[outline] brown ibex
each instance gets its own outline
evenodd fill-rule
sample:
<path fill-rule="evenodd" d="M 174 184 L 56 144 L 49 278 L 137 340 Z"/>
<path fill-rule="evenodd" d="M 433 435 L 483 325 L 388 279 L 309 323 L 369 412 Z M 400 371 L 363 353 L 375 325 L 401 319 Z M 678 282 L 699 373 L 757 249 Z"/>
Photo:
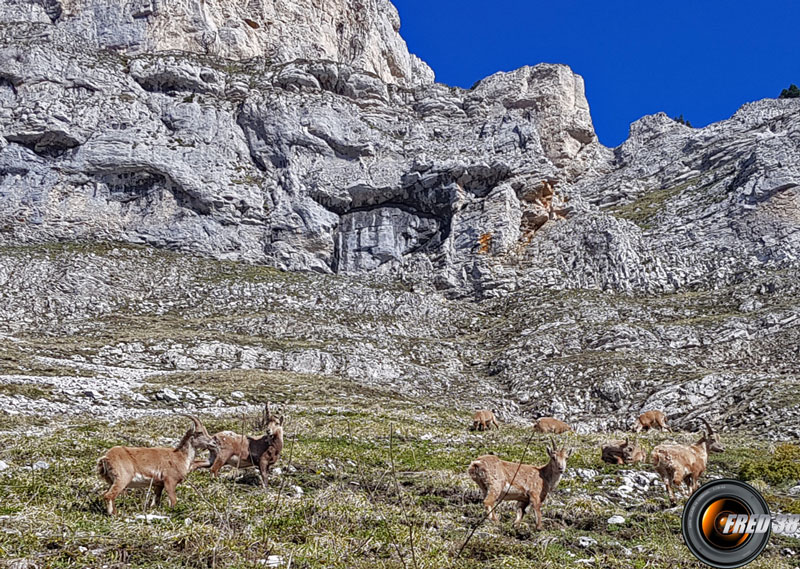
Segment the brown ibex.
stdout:
<path fill-rule="evenodd" d="M 687 495 L 691 495 L 699 487 L 699 479 L 706 469 L 709 453 L 719 453 L 724 451 L 724 446 L 720 443 L 718 434 L 714 432 L 711 426 L 705 419 L 700 419 L 706 425 L 706 431 L 700 440 L 689 446 L 671 443 L 662 444 L 655 447 L 651 454 L 651 460 L 666 487 L 672 506 L 676 503 L 675 495 L 673 489 L 681 489 L 681 485 L 684 484 Z"/>
<path fill-rule="evenodd" d="M 534 432 L 561 434 L 572 430 L 568 424 L 552 417 L 544 417 L 537 420 L 533 428 Z"/>
<path fill-rule="evenodd" d="M 497 429 L 499 429 L 499 425 L 496 419 L 496 410 L 478 410 L 473 416 L 473 423 L 469 430 L 476 430 L 481 431 L 490 430 L 492 424 Z"/>
<path fill-rule="evenodd" d="M 103 496 L 107 504 L 107 510 L 110 515 L 116 514 L 115 499 L 127 488 L 153 488 L 155 505 L 160 505 L 162 491 L 166 489 L 171 508 L 177 503 L 175 489 L 186 477 L 192 466 L 197 450 L 214 450 L 216 445 L 198 418 L 186 414 L 194 422 L 175 448 L 124 447 L 118 446 L 111 448 L 97 463 L 97 474 L 111 485 Z"/>
<path fill-rule="evenodd" d="M 567 465 L 567 460 L 572 451 L 565 448 L 557 449 L 555 442 L 551 440 L 552 446 L 547 446 L 547 453 L 551 460 L 545 465 L 540 467 L 502 460 L 494 455 L 483 455 L 471 463 L 468 470 L 469 476 L 476 482 L 483 492 L 484 497 L 483 502 L 489 518 L 494 521 L 499 521 L 495 508 L 501 501 L 518 501 L 518 509 L 514 525 L 518 527 L 529 505 L 533 505 L 537 520 L 536 529 L 542 529 L 542 516 L 541 507 L 548 494 L 556 488 Z"/>
<path fill-rule="evenodd" d="M 278 460 L 284 445 L 282 425 L 285 417 L 273 415 L 270 410 L 269 403 L 266 403 L 262 424 L 267 433 L 257 438 L 238 434 L 231 431 L 224 431 L 214 434 L 213 439 L 216 443 L 217 448 L 209 453 L 209 458 L 205 461 L 196 461 L 192 466 L 192 471 L 201 468 L 210 468 L 212 476 L 216 477 L 223 466 L 228 465 L 238 468 L 251 468 L 258 467 L 261 476 L 262 486 L 266 489 L 269 472 L 272 467 Z"/>
<path fill-rule="evenodd" d="M 642 413 L 636 420 L 633 429 L 637 433 L 643 430 L 657 429 L 670 432 L 671 430 L 667 424 L 665 415 L 662 411 L 656 410 L 652 410 Z"/>
<path fill-rule="evenodd" d="M 631 443 L 628 439 L 624 440 L 617 440 L 609 442 L 602 446 L 601 459 L 605 462 L 613 464 L 632 464 L 645 461 L 647 456 L 644 450 L 635 442 Z"/>

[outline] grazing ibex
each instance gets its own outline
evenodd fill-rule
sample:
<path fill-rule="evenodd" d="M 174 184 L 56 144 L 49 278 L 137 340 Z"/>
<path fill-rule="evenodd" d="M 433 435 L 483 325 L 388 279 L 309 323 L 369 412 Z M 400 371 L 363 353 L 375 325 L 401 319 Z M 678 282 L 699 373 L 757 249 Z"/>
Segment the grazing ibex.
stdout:
<path fill-rule="evenodd" d="M 283 436 L 283 416 L 278 417 L 270 412 L 269 403 L 266 403 L 263 422 L 266 433 L 258 438 L 238 434 L 231 431 L 223 431 L 215 434 L 212 439 L 216 442 L 217 448 L 209 453 L 208 460 L 195 462 L 192 466 L 192 470 L 200 468 L 210 468 L 212 476 L 216 477 L 223 466 L 228 465 L 238 468 L 249 468 L 258 467 L 261 475 L 262 486 L 266 489 L 269 472 L 272 467 L 278 460 L 284 445 Z"/>
<path fill-rule="evenodd" d="M 568 424 L 552 417 L 544 417 L 537 420 L 533 428 L 535 432 L 561 434 L 572 430 Z"/>
<path fill-rule="evenodd" d="M 110 515 L 116 514 L 115 498 L 127 488 L 153 488 L 156 506 L 160 504 L 162 492 L 166 488 L 171 508 L 177 503 L 175 489 L 186 477 L 192 466 L 197 450 L 215 450 L 216 444 L 200 421 L 194 416 L 187 415 L 193 423 L 175 448 L 124 447 L 118 446 L 111 448 L 97 463 L 97 474 L 111 486 L 103 496 L 107 504 L 107 510 Z"/>
<path fill-rule="evenodd" d="M 651 459 L 667 490 L 672 506 L 676 503 L 675 495 L 673 489 L 680 489 L 684 484 L 687 495 L 691 495 L 699 486 L 699 479 L 706 469 L 709 452 L 719 453 L 724 451 L 724 446 L 720 443 L 718 434 L 714 432 L 711 426 L 705 419 L 700 419 L 706 425 L 706 432 L 700 440 L 689 446 L 671 443 L 662 444 L 655 447 L 651 454 Z"/>
<path fill-rule="evenodd" d="M 627 440 L 617 440 L 609 442 L 602 446 L 602 452 L 601 457 L 604 462 L 615 464 L 633 464 L 637 462 L 642 462 L 646 460 L 646 453 L 639 445 L 634 442 L 632 443 Z"/>
<path fill-rule="evenodd" d="M 492 424 L 497 429 L 499 429 L 499 425 L 496 419 L 496 410 L 478 410 L 473 416 L 473 423 L 470 429 L 472 431 L 476 430 L 481 431 L 490 430 Z"/>
<path fill-rule="evenodd" d="M 657 429 L 655 428 L 666 431 L 671 431 L 666 421 L 666 415 L 661 411 L 657 410 L 653 410 L 642 413 L 636 420 L 633 428 L 636 433 L 641 432 L 642 430 Z"/>
<path fill-rule="evenodd" d="M 567 460 L 572 451 L 565 448 L 557 449 L 554 441 L 546 448 L 550 461 L 541 467 L 502 460 L 494 455 L 483 455 L 470 464 L 468 474 L 480 487 L 484 495 L 483 503 L 486 508 L 488 517 L 494 521 L 499 521 L 495 508 L 501 501 L 518 501 L 518 509 L 514 525 L 518 527 L 529 505 L 533 505 L 537 520 L 536 530 L 542 529 L 542 516 L 541 507 L 548 494 L 556 488 L 567 465 Z"/>

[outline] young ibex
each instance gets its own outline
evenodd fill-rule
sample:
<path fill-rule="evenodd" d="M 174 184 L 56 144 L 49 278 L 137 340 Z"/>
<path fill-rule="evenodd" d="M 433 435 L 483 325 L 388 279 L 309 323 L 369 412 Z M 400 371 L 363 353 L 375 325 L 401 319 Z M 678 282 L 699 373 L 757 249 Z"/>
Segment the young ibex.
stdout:
<path fill-rule="evenodd" d="M 238 434 L 231 431 L 223 431 L 215 434 L 212 439 L 216 442 L 217 448 L 209 453 L 208 460 L 195 462 L 192 466 L 192 470 L 200 468 L 210 468 L 212 476 L 216 477 L 223 466 L 228 465 L 238 468 L 251 468 L 258 467 L 261 475 L 262 486 L 266 489 L 269 472 L 272 467 L 278 460 L 284 445 L 282 424 L 284 420 L 283 416 L 278 417 L 270 412 L 269 403 L 266 403 L 263 422 L 266 434 L 258 438 Z"/>
<path fill-rule="evenodd" d="M 481 489 L 484 495 L 483 503 L 486 508 L 488 517 L 494 521 L 499 519 L 495 510 L 497 504 L 503 501 L 518 501 L 517 515 L 514 525 L 518 527 L 529 505 L 533 505 L 537 520 L 536 530 L 542 529 L 542 516 L 541 507 L 548 494 L 556 488 L 567 465 L 567 460 L 572 451 L 565 448 L 557 449 L 554 440 L 551 446 L 547 447 L 547 452 L 550 459 L 546 465 L 540 467 L 501 460 L 496 455 L 483 455 L 469 465 L 468 473 Z"/>
<path fill-rule="evenodd" d="M 166 488 L 171 508 L 177 503 L 175 489 L 186 477 L 194 460 L 197 450 L 214 450 L 216 445 L 198 418 L 186 414 L 194 422 L 175 448 L 124 447 L 118 446 L 111 448 L 97 463 L 97 474 L 110 485 L 103 497 L 107 504 L 107 510 L 110 515 L 116 515 L 115 499 L 127 488 L 153 488 L 155 505 L 160 505 L 162 491 Z"/>
<path fill-rule="evenodd" d="M 639 462 L 644 462 L 646 459 L 646 452 L 635 442 L 632 443 L 627 440 L 617 440 L 609 442 L 602 446 L 602 452 L 601 457 L 604 462 L 615 464 L 633 464 Z"/>
<path fill-rule="evenodd" d="M 533 428 L 535 432 L 561 434 L 572 430 L 568 424 L 552 417 L 544 417 L 537 420 Z"/>
<path fill-rule="evenodd" d="M 667 424 L 665 414 L 661 411 L 657 410 L 653 410 L 642 413 L 636 420 L 633 428 L 636 433 L 640 432 L 643 430 L 655 429 L 657 428 L 664 431 L 672 431 Z"/>
<path fill-rule="evenodd" d="M 490 430 L 492 424 L 497 429 L 499 429 L 499 425 L 496 419 L 497 410 L 478 410 L 473 416 L 473 423 L 469 430 L 476 430 L 481 431 Z"/>
<path fill-rule="evenodd" d="M 675 495 L 673 489 L 680 489 L 681 484 L 685 485 L 686 495 L 690 495 L 699 487 L 699 479 L 706 469 L 709 452 L 719 453 L 724 451 L 724 446 L 719 442 L 719 437 L 705 419 L 700 419 L 706 425 L 706 432 L 700 440 L 689 446 L 668 443 L 656 446 L 651 453 L 651 459 L 667 490 L 672 506 L 676 503 Z"/>

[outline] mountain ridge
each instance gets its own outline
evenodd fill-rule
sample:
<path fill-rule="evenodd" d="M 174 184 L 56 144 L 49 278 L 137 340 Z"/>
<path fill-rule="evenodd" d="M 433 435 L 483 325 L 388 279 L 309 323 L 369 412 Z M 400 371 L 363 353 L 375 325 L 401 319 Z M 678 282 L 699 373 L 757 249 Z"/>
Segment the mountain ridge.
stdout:
<path fill-rule="evenodd" d="M 796 386 L 797 276 L 800 239 L 800 100 L 765 100 L 746 104 L 730 119 L 695 130 L 657 113 L 634 122 L 629 140 L 613 150 L 598 143 L 581 79 L 564 65 L 542 64 L 490 75 L 468 91 L 430 82 L 392 83 L 355 62 L 303 58 L 279 63 L 262 57 L 237 60 L 186 51 L 128 52 L 77 42 L 63 13 L 54 24 L 41 1 L 1 0 L 5 20 L 0 37 L 0 248 L 4 333 L 19 340 L 23 306 L 47 316 L 30 321 L 30 336 L 55 337 L 79 351 L 85 333 L 98 366 L 214 369 L 216 350 L 227 367 L 257 365 L 290 373 L 320 373 L 399 389 L 486 390 L 516 417 L 556 414 L 598 429 L 618 425 L 645 408 L 659 406 L 684 425 L 703 413 L 733 429 L 761 419 L 749 403 L 770 407 L 784 422 L 773 436 L 786 437 L 797 432 L 798 403 L 786 395 Z M 183 264 L 202 263 L 211 275 L 226 275 L 227 262 L 303 274 L 302 293 L 314 299 L 333 277 L 342 303 L 325 305 L 331 314 L 354 309 L 346 290 L 364 281 L 363 310 L 377 316 L 369 326 L 344 317 L 325 334 L 324 346 L 308 347 L 326 314 L 290 298 L 275 304 L 299 313 L 296 325 L 270 313 L 274 330 L 236 311 L 249 293 L 252 311 L 272 301 L 271 288 L 212 287 Z M 175 308 L 198 311 L 193 326 L 231 336 L 226 346 L 182 333 L 159 342 L 130 341 L 115 320 L 115 311 L 128 306 L 157 329 Z M 150 249 L 178 252 L 175 271 L 163 274 Z M 118 246 L 141 256 L 139 271 L 163 276 L 140 280 L 127 254 L 111 253 Z M 8 376 L 24 373 L 30 357 L 14 349 Z M 278 347 L 253 354 L 244 336 L 249 333 Z M 164 301 L 154 306 L 140 290 L 116 281 L 117 272 Z M 460 322 L 459 310 L 474 316 L 461 336 L 447 322 Z M 59 350 L 31 339 L 24 352 Z M 98 254 L 69 253 L 98 245 Z M 203 301 L 213 295 L 216 315 Z"/>

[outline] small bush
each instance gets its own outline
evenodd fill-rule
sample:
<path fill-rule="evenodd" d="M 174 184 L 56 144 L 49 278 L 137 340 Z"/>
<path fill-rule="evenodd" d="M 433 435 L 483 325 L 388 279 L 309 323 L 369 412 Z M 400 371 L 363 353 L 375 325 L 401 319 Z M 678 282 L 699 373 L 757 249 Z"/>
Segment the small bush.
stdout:
<path fill-rule="evenodd" d="M 800 89 L 796 84 L 791 84 L 789 88 L 783 89 L 779 97 L 780 99 L 795 98 L 800 98 Z"/>
<path fill-rule="evenodd" d="M 740 469 L 740 478 L 744 480 L 763 480 L 775 484 L 800 481 L 800 447 L 792 444 L 781 444 L 776 449 L 772 456 L 759 460 L 752 460 L 743 462 Z"/>

